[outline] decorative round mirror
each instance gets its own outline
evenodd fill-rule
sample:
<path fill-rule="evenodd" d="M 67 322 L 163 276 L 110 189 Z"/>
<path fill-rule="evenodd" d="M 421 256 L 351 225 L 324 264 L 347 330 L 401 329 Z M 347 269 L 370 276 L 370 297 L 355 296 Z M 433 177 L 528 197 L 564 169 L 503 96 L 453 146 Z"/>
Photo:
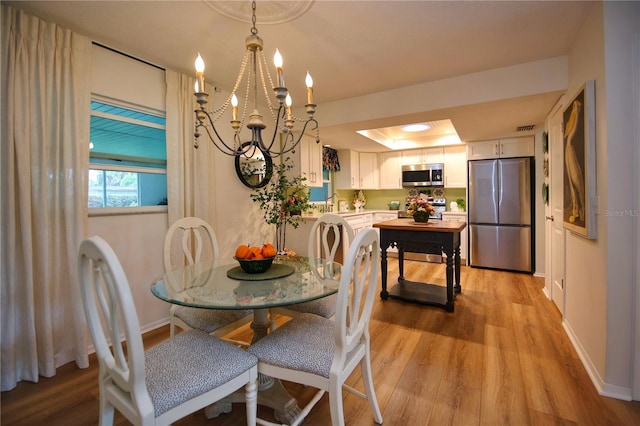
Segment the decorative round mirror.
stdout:
<path fill-rule="evenodd" d="M 244 152 L 246 149 L 246 153 L 235 156 L 235 166 L 236 172 L 241 182 L 246 186 L 250 188 L 258 188 L 266 186 L 272 177 L 273 171 L 273 164 L 272 159 L 269 154 L 265 153 L 256 146 L 254 142 L 244 142 L 237 152 Z"/>

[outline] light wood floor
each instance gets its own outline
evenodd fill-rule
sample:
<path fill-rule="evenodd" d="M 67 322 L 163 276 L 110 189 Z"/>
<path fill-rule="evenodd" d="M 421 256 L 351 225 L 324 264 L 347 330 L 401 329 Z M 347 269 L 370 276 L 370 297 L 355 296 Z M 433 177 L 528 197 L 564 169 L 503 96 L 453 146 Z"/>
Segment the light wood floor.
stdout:
<path fill-rule="evenodd" d="M 370 325 L 374 381 L 385 425 L 640 425 L 640 402 L 626 402 L 599 396 L 562 328 L 560 315 L 555 306 L 542 295 L 543 280 L 529 275 L 462 267 L 462 294 L 457 296 L 454 314 L 441 309 L 377 298 Z M 1 421 L 3 425 L 89 425 L 98 423 L 97 361 L 92 357 L 90 369 L 80 370 L 72 364 L 61 367 L 54 378 L 41 380 L 38 384 L 23 382 L 13 391 L 2 393 Z M 367 402 L 347 392 L 343 395 L 346 425 L 373 425 Z M 404 269 L 406 278 L 444 284 L 444 265 L 408 261 Z M 232 412 L 208 421 L 200 411 L 181 421 L 179 425 L 239 425 L 245 421 L 244 408 L 237 404 Z M 305 425 L 330 425 L 328 398 L 326 394 L 305 421 Z M 311 397 L 313 389 L 287 383 L 288 390 L 303 403 Z M 145 344 L 152 345 L 168 336 L 168 327 L 145 334 Z M 390 259 L 390 283 L 397 275 L 397 261 Z M 348 383 L 362 390 L 358 369 Z M 260 407 L 259 416 L 268 418 L 273 414 Z M 117 413 L 116 424 L 127 424 L 126 420 Z M 236 337 L 250 334 L 250 328 L 236 333 Z"/>

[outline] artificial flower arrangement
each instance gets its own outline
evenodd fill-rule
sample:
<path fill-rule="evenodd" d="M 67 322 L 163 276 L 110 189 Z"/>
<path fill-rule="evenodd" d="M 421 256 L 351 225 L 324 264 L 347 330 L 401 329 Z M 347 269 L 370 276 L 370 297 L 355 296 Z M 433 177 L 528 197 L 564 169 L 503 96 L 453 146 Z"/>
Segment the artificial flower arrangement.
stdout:
<path fill-rule="evenodd" d="M 427 222 L 429 217 L 433 215 L 435 211 L 434 207 L 429 203 L 427 199 L 422 198 L 418 197 L 413 197 L 410 201 L 407 211 L 408 214 L 412 216 L 416 222 Z"/>
<path fill-rule="evenodd" d="M 363 208 L 366 203 L 366 200 L 362 191 L 361 190 L 354 194 L 353 203 L 353 204 L 356 209 L 356 211 L 358 211 L 362 208 Z"/>

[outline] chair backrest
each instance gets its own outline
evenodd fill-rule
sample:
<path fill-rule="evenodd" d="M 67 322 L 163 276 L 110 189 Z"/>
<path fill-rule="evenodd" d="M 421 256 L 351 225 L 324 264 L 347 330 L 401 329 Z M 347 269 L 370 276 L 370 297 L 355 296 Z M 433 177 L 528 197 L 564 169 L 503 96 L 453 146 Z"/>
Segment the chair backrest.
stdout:
<path fill-rule="evenodd" d="M 92 339 L 100 365 L 100 378 L 101 390 L 117 397 L 119 411 L 137 413 L 141 418 L 149 417 L 153 418 L 154 412 L 153 406 L 145 384 L 145 371 L 144 350 L 138 318 L 127 278 L 115 253 L 106 241 L 99 237 L 95 236 L 85 239 L 80 245 L 78 259 L 78 269 L 83 306 Z M 126 340 L 122 341 L 123 333 Z"/>
<path fill-rule="evenodd" d="M 316 220 L 310 231 L 310 236 L 308 246 L 308 255 L 311 259 L 320 257 L 327 260 L 326 264 L 330 271 L 328 276 L 323 278 L 330 278 L 333 273 L 332 266 L 339 248 L 345 244 L 343 240 L 343 231 L 346 236 L 346 243 L 350 244 L 353 240 L 354 236 L 354 232 L 352 228 L 345 219 L 337 215 L 331 214 L 325 214 Z M 315 274 L 317 268 L 312 268 Z"/>
<path fill-rule="evenodd" d="M 350 247 L 342 269 L 336 305 L 335 325 L 336 352 L 331 370 L 342 368 L 348 354 L 362 344 L 363 351 L 365 342 L 369 337 L 368 326 L 374 302 L 380 265 L 380 258 L 379 237 L 374 229 L 366 229 L 356 235 Z"/>
<path fill-rule="evenodd" d="M 212 227 L 205 221 L 196 217 L 185 217 L 177 221 L 170 227 L 165 236 L 163 254 L 165 273 L 176 268 L 200 262 L 205 246 L 211 251 L 211 258 L 215 257 L 219 251 L 216 237 Z M 182 233 L 180 247 L 180 258 L 178 259 L 173 256 L 174 238 L 180 233 Z"/>

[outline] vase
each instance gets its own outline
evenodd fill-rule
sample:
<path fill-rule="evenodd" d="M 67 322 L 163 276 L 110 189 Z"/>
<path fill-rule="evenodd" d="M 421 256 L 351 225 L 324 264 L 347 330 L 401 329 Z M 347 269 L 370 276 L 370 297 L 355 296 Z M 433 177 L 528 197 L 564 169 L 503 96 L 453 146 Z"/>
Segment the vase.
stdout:
<path fill-rule="evenodd" d="M 429 217 L 428 213 L 424 213 L 414 212 L 413 217 L 414 221 L 417 223 L 427 223 L 429 218 Z"/>

